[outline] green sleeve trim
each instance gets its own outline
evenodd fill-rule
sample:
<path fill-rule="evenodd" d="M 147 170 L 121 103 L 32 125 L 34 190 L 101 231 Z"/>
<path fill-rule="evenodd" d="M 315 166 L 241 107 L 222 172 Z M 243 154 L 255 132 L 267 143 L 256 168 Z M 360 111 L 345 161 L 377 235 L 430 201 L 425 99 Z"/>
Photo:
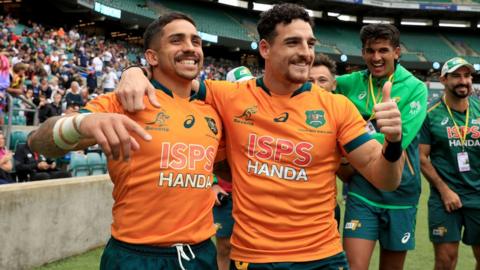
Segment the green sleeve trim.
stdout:
<path fill-rule="evenodd" d="M 83 114 L 86 113 L 92 113 L 90 110 L 83 108 L 81 109 L 80 109 L 79 113 Z"/>
<path fill-rule="evenodd" d="M 214 176 L 213 174 L 213 184 L 212 182 L 213 185 L 218 184 L 218 179 L 215 174 Z"/>
<path fill-rule="evenodd" d="M 352 192 L 348 192 L 349 197 L 350 196 L 353 196 L 357 198 L 367 204 L 372 206 L 387 209 L 391 209 L 396 210 L 416 208 L 418 206 L 416 205 L 405 206 L 397 205 L 392 205 L 382 204 L 371 201 L 368 199 L 356 193 Z"/>
<path fill-rule="evenodd" d="M 348 143 L 344 145 L 344 148 L 347 153 L 349 153 L 357 148 L 368 141 L 372 139 L 373 139 L 368 133 L 364 133 L 351 141 Z"/>

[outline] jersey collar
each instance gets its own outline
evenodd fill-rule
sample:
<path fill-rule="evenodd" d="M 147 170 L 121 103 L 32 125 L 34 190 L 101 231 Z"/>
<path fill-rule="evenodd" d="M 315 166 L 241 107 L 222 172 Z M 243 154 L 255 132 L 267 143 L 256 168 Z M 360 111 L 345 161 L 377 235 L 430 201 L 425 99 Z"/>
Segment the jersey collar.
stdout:
<path fill-rule="evenodd" d="M 310 91 L 312 87 L 312 83 L 310 82 L 306 82 L 299 88 L 292 93 L 291 98 L 300 94 L 304 92 Z M 263 77 L 260 77 L 256 79 L 256 85 L 260 87 L 265 92 L 270 96 L 272 96 L 271 93 L 271 91 L 267 88 L 265 84 L 264 85 Z"/>
<path fill-rule="evenodd" d="M 190 98 L 189 101 L 192 101 L 197 99 L 200 100 L 204 101 L 206 96 L 206 90 L 204 84 L 201 84 L 199 91 L 195 92 L 194 90 L 191 90 Z M 151 79 L 150 81 L 155 88 L 155 89 L 159 90 L 163 92 L 169 96 L 173 98 L 174 97 L 172 91 L 158 81 L 154 79 Z"/>

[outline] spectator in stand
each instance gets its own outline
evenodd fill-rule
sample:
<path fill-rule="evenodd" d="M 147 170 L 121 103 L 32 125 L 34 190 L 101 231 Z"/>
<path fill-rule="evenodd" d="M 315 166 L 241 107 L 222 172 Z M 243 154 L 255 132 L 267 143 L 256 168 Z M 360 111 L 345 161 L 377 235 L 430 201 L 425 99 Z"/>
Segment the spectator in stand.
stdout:
<path fill-rule="evenodd" d="M 4 125 L 4 118 L 3 113 L 4 109 L 6 106 L 6 95 L 11 83 L 9 71 L 10 67 L 8 59 L 5 55 L 0 55 L 0 125 Z"/>
<path fill-rule="evenodd" d="M 87 80 L 87 85 L 88 93 L 90 94 L 94 93 L 97 87 L 97 78 L 94 66 L 93 65 L 89 67 L 87 71 L 87 77 L 86 82 Z"/>
<path fill-rule="evenodd" d="M 54 97 L 57 93 L 61 95 L 63 97 L 65 93 L 65 90 L 59 87 L 59 81 L 58 77 L 52 77 L 52 79 L 50 81 L 50 86 L 52 90 L 52 92 L 51 96 Z"/>
<path fill-rule="evenodd" d="M 94 66 L 96 72 L 96 76 L 100 76 L 102 74 L 103 68 L 103 62 L 98 55 L 97 55 L 93 58 L 92 63 Z"/>
<path fill-rule="evenodd" d="M 57 92 L 54 96 L 53 101 L 52 103 L 47 103 L 44 108 L 43 110 L 41 106 L 39 109 L 39 122 L 41 123 L 43 122 L 47 119 L 54 116 L 58 116 L 62 115 L 62 96 L 58 93 Z M 42 103 L 42 97 L 40 103 L 41 105 Z"/>
<path fill-rule="evenodd" d="M 50 86 L 46 77 L 45 77 L 41 79 L 40 87 L 40 92 L 39 96 L 43 95 L 46 99 L 50 99 L 52 94 L 52 90 Z"/>
<path fill-rule="evenodd" d="M 32 90 L 33 95 L 32 96 L 32 100 L 35 105 L 38 105 L 39 101 L 40 88 L 40 84 L 37 76 L 33 76 L 31 80 L 31 84 L 27 86 L 27 89 Z"/>
<path fill-rule="evenodd" d="M 113 57 L 112 53 L 108 50 L 105 50 L 103 54 L 103 63 L 105 66 L 109 66 L 111 63 Z"/>
<path fill-rule="evenodd" d="M 25 73 L 28 67 L 29 66 L 23 63 L 18 63 L 13 66 L 13 72 L 10 87 L 7 91 L 11 94 L 15 96 L 16 96 L 20 95 L 24 93 L 24 83 Z"/>
<path fill-rule="evenodd" d="M 13 180 L 10 173 L 12 172 L 13 166 L 12 158 L 13 158 L 12 152 L 9 151 L 5 146 L 5 139 L 4 135 L 1 131 L 0 134 L 0 184 L 5 184 L 13 182 Z"/>
<path fill-rule="evenodd" d="M 66 94 L 65 96 L 65 100 L 67 104 L 67 106 L 71 104 L 76 104 L 80 106 L 83 106 L 83 99 L 81 94 L 81 90 L 78 82 L 77 81 L 73 81 L 70 86 L 70 89 L 68 89 Z"/>
<path fill-rule="evenodd" d="M 29 111 L 25 112 L 25 113 L 27 125 L 33 125 L 34 121 L 34 112 Z M 25 95 L 26 100 L 27 100 L 34 104 L 34 96 L 33 89 L 27 89 Z M 34 107 L 30 104 L 26 102 L 22 102 L 20 106 L 24 109 L 34 109 Z"/>
<path fill-rule="evenodd" d="M 118 78 L 114 71 L 113 71 L 111 67 L 106 67 L 105 69 L 105 73 L 102 77 L 101 82 L 102 80 L 103 93 L 107 93 L 112 91 L 114 90 L 116 85 L 118 82 Z"/>
<path fill-rule="evenodd" d="M 65 116 L 66 115 L 74 113 L 78 113 L 80 110 L 80 106 L 77 104 L 74 103 L 67 105 L 65 112 Z"/>
<path fill-rule="evenodd" d="M 58 169 L 54 160 L 45 158 L 44 156 L 32 151 L 27 144 L 19 144 L 15 152 L 15 164 L 16 172 L 18 177 L 21 182 L 30 181 L 53 179 L 60 178 L 66 178 L 71 177 L 70 173 Z M 32 133 L 30 133 L 27 138 L 28 139 Z"/>

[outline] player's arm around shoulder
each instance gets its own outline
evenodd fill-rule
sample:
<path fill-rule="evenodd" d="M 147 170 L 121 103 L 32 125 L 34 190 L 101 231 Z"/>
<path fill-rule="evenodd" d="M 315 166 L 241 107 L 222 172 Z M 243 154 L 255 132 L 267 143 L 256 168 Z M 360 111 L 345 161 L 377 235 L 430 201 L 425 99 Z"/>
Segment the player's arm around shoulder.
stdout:
<path fill-rule="evenodd" d="M 377 188 L 386 191 L 394 191 L 400 184 L 405 158 L 403 154 L 402 143 L 402 122 L 400 112 L 395 101 L 390 99 L 391 83 L 386 83 L 383 90 L 383 95 L 382 102 L 375 105 L 374 109 L 377 122 L 377 126 L 384 135 L 386 140 L 383 145 L 375 140 L 370 140 L 364 143 L 347 154 L 347 158 L 353 166 L 359 172 Z"/>

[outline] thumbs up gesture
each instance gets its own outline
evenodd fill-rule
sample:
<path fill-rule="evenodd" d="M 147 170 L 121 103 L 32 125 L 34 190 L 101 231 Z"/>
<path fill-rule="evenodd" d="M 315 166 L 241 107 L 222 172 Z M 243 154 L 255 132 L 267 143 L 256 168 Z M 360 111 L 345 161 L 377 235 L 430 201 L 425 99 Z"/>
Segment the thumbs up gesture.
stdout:
<path fill-rule="evenodd" d="M 399 142 L 402 137 L 402 128 L 401 115 L 399 110 L 395 101 L 391 99 L 391 94 L 392 82 L 386 82 L 383 87 L 382 92 L 382 101 L 374 106 L 375 115 L 377 127 L 379 128 L 380 132 L 385 135 L 385 139 L 391 142 Z"/>

